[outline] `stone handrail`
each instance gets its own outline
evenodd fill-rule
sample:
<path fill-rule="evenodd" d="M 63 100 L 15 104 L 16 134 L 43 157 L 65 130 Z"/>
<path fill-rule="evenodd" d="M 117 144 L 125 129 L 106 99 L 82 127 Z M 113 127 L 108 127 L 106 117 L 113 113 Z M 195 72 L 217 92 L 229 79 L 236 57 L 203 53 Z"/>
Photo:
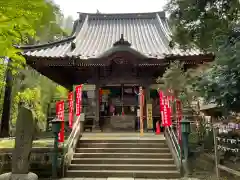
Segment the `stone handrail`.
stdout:
<path fill-rule="evenodd" d="M 180 146 L 176 136 L 172 128 L 173 127 L 166 127 L 165 130 L 165 137 L 168 145 L 173 156 L 175 163 L 177 166 L 178 170 L 182 173 L 182 155 Z"/>
<path fill-rule="evenodd" d="M 85 117 L 84 113 L 77 118 L 77 119 L 73 126 L 72 131 L 69 136 L 67 140 L 67 141 L 66 145 L 64 149 L 65 151 L 63 161 L 63 169 L 62 167 L 63 173 L 63 177 L 66 169 L 70 164 L 73 157 L 73 155 L 75 151 L 76 146 L 82 134 L 83 130 L 83 124 Z"/>

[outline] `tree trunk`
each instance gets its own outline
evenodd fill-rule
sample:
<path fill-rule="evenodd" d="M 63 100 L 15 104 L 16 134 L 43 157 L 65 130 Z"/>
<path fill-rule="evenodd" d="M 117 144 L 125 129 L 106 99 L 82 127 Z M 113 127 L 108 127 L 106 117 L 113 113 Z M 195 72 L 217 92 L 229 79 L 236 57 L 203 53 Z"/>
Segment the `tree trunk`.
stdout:
<path fill-rule="evenodd" d="M 9 60 L 6 74 L 6 83 L 5 88 L 4 99 L 2 115 L 1 122 L 0 137 L 9 137 L 10 118 L 11 106 L 11 101 L 12 83 L 12 75 L 9 65 L 10 67 L 10 62 Z"/>

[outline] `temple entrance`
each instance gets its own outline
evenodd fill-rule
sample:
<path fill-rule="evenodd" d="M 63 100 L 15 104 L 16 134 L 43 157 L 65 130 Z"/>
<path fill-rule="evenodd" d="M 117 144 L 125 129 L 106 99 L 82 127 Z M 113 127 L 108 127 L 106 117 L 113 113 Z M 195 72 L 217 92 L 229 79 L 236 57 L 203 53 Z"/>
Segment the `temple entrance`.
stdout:
<path fill-rule="evenodd" d="M 130 132 L 137 131 L 139 128 L 138 114 L 139 108 L 138 97 L 137 93 L 135 89 L 138 89 L 138 86 L 129 85 L 125 84 L 118 84 L 114 85 L 110 85 L 102 86 L 100 90 L 99 91 L 100 95 L 99 102 L 100 109 L 99 110 L 99 124 L 101 131 L 105 132 L 120 131 L 132 131 Z"/>
<path fill-rule="evenodd" d="M 138 132 L 140 129 L 140 108 L 138 96 L 139 90 L 139 86 L 131 84 L 108 84 L 97 87 L 97 89 L 95 85 L 84 85 L 82 111 L 85 115 L 85 124 L 84 128 L 88 131 L 92 131 L 113 132 Z M 159 108 L 159 99 L 157 90 L 143 87 L 144 98 L 143 113 L 143 119 L 144 131 L 151 131 L 156 129 L 156 122 L 161 120 Z"/>

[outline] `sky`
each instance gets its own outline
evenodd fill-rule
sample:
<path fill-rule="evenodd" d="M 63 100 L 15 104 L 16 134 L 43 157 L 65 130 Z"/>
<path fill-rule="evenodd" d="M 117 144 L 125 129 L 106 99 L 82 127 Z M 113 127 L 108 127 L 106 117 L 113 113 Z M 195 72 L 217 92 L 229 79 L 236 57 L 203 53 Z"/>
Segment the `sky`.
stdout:
<path fill-rule="evenodd" d="M 77 12 L 94 13 L 98 10 L 102 13 L 128 13 L 149 12 L 155 12 L 163 10 L 164 5 L 166 4 L 168 0 L 54 0 L 56 4 L 60 5 L 60 7 L 65 17 L 66 16 L 71 15 L 75 20 L 78 16 Z"/>

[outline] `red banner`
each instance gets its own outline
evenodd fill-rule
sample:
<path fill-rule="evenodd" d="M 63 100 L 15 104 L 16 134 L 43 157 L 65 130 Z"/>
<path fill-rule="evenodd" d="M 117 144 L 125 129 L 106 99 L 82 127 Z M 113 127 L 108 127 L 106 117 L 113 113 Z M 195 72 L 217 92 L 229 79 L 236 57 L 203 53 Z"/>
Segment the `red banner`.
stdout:
<path fill-rule="evenodd" d="M 160 112 L 164 111 L 163 110 L 164 103 L 163 98 L 163 92 L 161 91 L 159 91 L 159 100 L 160 108 Z"/>
<path fill-rule="evenodd" d="M 176 101 L 176 106 L 177 120 L 177 130 L 178 140 L 180 144 L 181 142 L 181 124 L 180 123 L 182 119 L 182 113 L 181 102 L 178 98 Z"/>
<path fill-rule="evenodd" d="M 163 110 L 163 126 L 169 126 L 169 111 L 168 102 L 166 96 L 163 96 L 164 105 Z"/>
<path fill-rule="evenodd" d="M 80 116 L 81 112 L 81 108 L 82 98 L 82 85 L 79 85 L 75 87 L 76 95 L 76 116 Z"/>
<path fill-rule="evenodd" d="M 172 125 L 172 121 L 171 117 L 172 113 L 171 104 L 171 97 L 169 96 L 168 95 L 166 99 L 167 101 L 167 126 L 171 126 Z"/>
<path fill-rule="evenodd" d="M 163 99 L 164 96 L 162 91 L 159 91 L 159 108 L 162 121 L 162 126 L 165 126 L 164 113 L 163 114 L 164 110 L 164 97 Z"/>
<path fill-rule="evenodd" d="M 171 100 L 171 96 L 167 96 L 168 108 L 169 108 L 171 113 L 172 109 L 171 111 L 171 105 L 172 101 Z"/>
<path fill-rule="evenodd" d="M 58 137 L 58 141 L 60 142 L 64 142 L 64 101 L 58 101 L 56 104 L 56 114 L 57 118 L 61 120 L 62 121 L 61 126 L 60 133 L 59 131 Z"/>
<path fill-rule="evenodd" d="M 99 104 L 103 103 L 102 102 L 103 91 L 100 87 L 99 92 Z"/>
<path fill-rule="evenodd" d="M 164 126 L 168 126 L 172 125 L 171 116 L 171 111 L 170 98 L 169 96 L 165 96 L 162 91 L 159 91 L 159 96 L 160 108 L 160 112 L 162 119 L 162 125 Z"/>
<path fill-rule="evenodd" d="M 140 110 L 139 108 L 140 114 L 139 113 L 140 117 L 140 133 L 143 133 L 143 127 L 144 129 L 143 120 L 143 116 L 144 114 L 143 113 L 144 109 L 143 111 L 144 105 L 144 93 L 142 87 L 139 87 L 139 100 Z"/>
<path fill-rule="evenodd" d="M 73 92 L 69 92 L 68 97 L 68 101 L 69 115 L 69 127 L 72 128 L 73 120 L 73 112 L 74 114 L 73 107 Z"/>

